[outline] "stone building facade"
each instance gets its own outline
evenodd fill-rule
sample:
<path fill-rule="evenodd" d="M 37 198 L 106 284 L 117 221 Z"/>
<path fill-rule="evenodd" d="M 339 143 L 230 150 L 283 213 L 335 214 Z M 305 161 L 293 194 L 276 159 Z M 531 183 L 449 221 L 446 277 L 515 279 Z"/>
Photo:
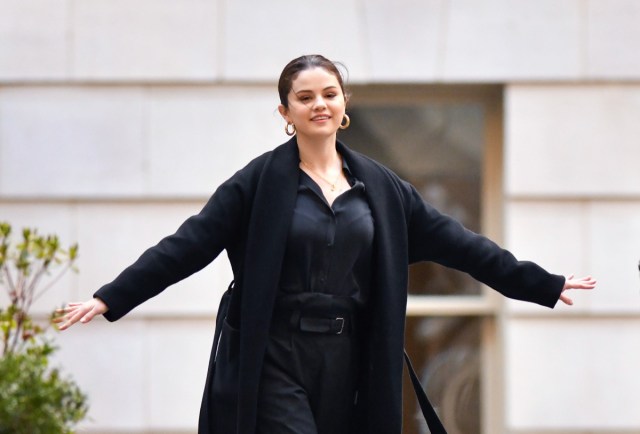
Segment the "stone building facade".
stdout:
<path fill-rule="evenodd" d="M 575 294 L 575 306 L 550 310 L 501 299 L 485 288 L 477 298 L 434 296 L 410 300 L 411 316 L 475 315 L 483 329 L 479 433 L 544 434 L 640 432 L 640 282 L 637 269 L 640 247 L 640 2 L 633 0 L 350 0 L 317 2 L 229 0 L 0 0 L 0 218 L 19 226 L 33 225 L 80 244 L 79 275 L 70 275 L 36 305 L 42 316 L 64 301 L 89 298 L 94 291 L 204 204 L 217 185 L 255 156 L 285 141 L 284 123 L 277 113 L 276 79 L 284 64 L 297 55 L 318 52 L 347 65 L 355 103 L 379 91 L 400 99 L 414 88 L 437 101 L 481 95 L 490 132 L 484 142 L 481 227 L 520 257 L 531 258 L 557 273 L 594 274 L 600 282 L 596 292 Z M 222 255 L 206 270 L 171 288 L 114 325 L 101 319 L 58 336 L 60 361 L 90 395 L 91 417 L 82 430 L 88 433 L 194 433 L 205 374 L 217 301 L 232 275 Z"/>

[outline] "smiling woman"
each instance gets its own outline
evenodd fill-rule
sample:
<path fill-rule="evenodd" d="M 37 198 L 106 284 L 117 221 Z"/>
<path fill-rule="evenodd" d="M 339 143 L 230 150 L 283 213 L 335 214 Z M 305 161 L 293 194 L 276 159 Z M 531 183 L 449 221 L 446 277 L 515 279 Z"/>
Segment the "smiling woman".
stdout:
<path fill-rule="evenodd" d="M 285 103 L 280 103 L 279 112 L 287 123 L 287 131 L 291 128 L 296 132 L 302 170 L 320 186 L 328 204 L 332 205 L 339 194 L 350 186 L 343 170 L 341 157 L 335 152 L 335 134 L 338 129 L 348 127 L 349 119 L 345 112 L 347 101 L 340 73 L 330 71 L 321 65 L 298 71 L 294 81 L 289 83 L 290 88 Z M 347 122 L 342 126 L 343 119 Z"/>
<path fill-rule="evenodd" d="M 323 134 L 322 128 L 335 131 L 339 126 L 345 114 L 346 104 L 346 99 L 335 76 L 320 67 L 308 70 L 302 71 L 298 76 L 295 82 L 295 87 L 290 90 L 290 102 L 287 106 L 281 105 L 279 111 L 286 121 L 294 126 L 298 134 L 299 139 L 310 135 Z"/>
<path fill-rule="evenodd" d="M 458 221 L 439 212 L 422 198 L 415 187 L 381 164 L 353 150 L 336 139 L 338 130 L 350 126 L 345 111 L 349 98 L 336 65 L 320 55 L 297 57 L 284 68 L 278 86 L 281 113 L 292 139 L 253 160 L 218 188 L 200 213 L 186 220 L 173 235 L 164 238 L 112 281 L 95 292 L 93 300 L 67 305 L 57 319 L 62 330 L 102 313 L 110 322 L 121 318 L 138 305 L 206 266 L 226 249 L 235 278 L 221 302 L 199 421 L 199 434 L 276 434 L 285 433 L 320 434 L 400 434 L 402 430 L 402 370 L 409 264 L 430 261 L 461 270 L 509 297 L 553 307 L 559 299 L 569 301 L 561 292 L 571 288 L 592 288 L 596 282 L 592 278 L 573 279 L 551 274 L 532 262 L 522 262 L 487 238 L 468 230 Z M 433 434 L 446 432 L 430 409 L 436 421 L 430 427 Z"/>

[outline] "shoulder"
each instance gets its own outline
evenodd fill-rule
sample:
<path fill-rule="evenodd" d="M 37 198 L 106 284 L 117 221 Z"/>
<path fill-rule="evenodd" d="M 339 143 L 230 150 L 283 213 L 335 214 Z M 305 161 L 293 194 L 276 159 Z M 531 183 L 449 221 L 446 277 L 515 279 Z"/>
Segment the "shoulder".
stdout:
<path fill-rule="evenodd" d="M 365 185 L 371 185 L 381 192 L 388 194 L 397 194 L 404 200 L 409 200 L 412 195 L 413 188 L 411 184 L 403 179 L 391 169 L 379 162 L 365 155 L 350 148 L 342 142 L 338 142 L 338 148 L 341 153 L 347 160 L 355 175 L 365 181 Z"/>
<path fill-rule="evenodd" d="M 254 158 L 248 163 L 228 179 L 223 185 L 228 183 L 255 184 L 258 182 L 263 173 L 271 167 L 273 161 L 282 159 L 286 156 L 290 156 L 295 154 L 295 143 L 292 147 L 291 142 L 287 142 Z"/>

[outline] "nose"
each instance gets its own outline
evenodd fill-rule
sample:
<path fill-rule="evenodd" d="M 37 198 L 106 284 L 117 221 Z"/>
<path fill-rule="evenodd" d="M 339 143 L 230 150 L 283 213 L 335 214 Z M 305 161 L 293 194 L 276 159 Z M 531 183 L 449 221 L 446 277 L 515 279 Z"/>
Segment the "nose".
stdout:
<path fill-rule="evenodd" d="M 314 99 L 313 110 L 323 109 L 326 107 L 326 103 L 323 97 L 321 95 Z"/>

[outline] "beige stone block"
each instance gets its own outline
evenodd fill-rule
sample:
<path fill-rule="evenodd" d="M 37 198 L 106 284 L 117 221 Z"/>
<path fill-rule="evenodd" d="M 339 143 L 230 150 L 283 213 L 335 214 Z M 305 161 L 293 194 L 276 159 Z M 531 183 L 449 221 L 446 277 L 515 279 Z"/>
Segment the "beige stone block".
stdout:
<path fill-rule="evenodd" d="M 621 79 L 640 79 L 640 58 L 637 54 L 640 50 L 640 3 L 634 0 L 593 0 L 586 3 L 587 11 L 587 56 L 588 62 L 587 69 L 589 77 L 594 78 Z"/>
<path fill-rule="evenodd" d="M 589 223 L 589 208 L 580 202 L 540 201 L 512 201 L 507 204 L 505 219 L 505 247 L 519 259 L 533 261 L 553 274 L 582 276 L 595 273 L 590 260 Z M 568 295 L 574 300 L 574 305 L 570 307 L 559 301 L 554 310 L 550 310 L 539 305 L 517 301 L 509 301 L 505 305 L 509 312 L 533 312 L 540 314 L 558 315 L 558 311 L 577 312 L 588 311 L 592 303 L 593 292 L 575 291 Z"/>
<path fill-rule="evenodd" d="M 506 418 L 508 431 L 522 430 L 528 432 L 559 431 L 612 432 L 616 430 L 634 432 L 640 428 L 640 414 L 636 410 L 640 397 L 640 376 L 636 375 L 640 363 L 640 347 L 637 343 L 640 332 L 640 320 L 636 318 L 602 318 L 592 317 L 580 319 L 521 319 L 507 321 L 505 332 L 505 354 Z"/>
<path fill-rule="evenodd" d="M 66 249 L 71 245 L 77 242 L 77 238 L 74 224 L 75 210 L 74 205 L 50 203 L 40 203 L 0 202 L 0 221 L 7 221 L 12 225 L 13 231 L 12 238 L 14 245 L 22 240 L 22 228 L 29 228 L 36 229 L 42 235 L 56 234 L 59 238 L 62 247 Z M 30 309 L 30 314 L 48 316 L 56 308 L 72 299 L 76 299 L 78 280 L 78 275 L 70 270 L 63 273 L 63 267 L 57 267 L 50 273 L 42 277 L 35 293 L 37 298 Z M 0 293 L 0 306 L 6 306 L 8 302 L 8 296 L 3 289 Z"/>
<path fill-rule="evenodd" d="M 150 98 L 150 139 L 149 154 L 150 194 L 160 196 L 175 195 L 209 197 L 221 183 L 254 158 L 289 139 L 284 133 L 285 122 L 277 112 L 278 99 L 275 85 L 264 86 L 236 87 L 153 88 Z"/>
<path fill-rule="evenodd" d="M 175 431 L 196 432 L 201 399 L 207 373 L 209 357 L 213 340 L 215 321 L 213 317 L 209 320 L 198 321 L 194 320 L 152 321 L 148 322 L 149 346 L 149 358 L 151 362 L 148 369 L 149 383 L 148 397 L 149 413 L 149 428 L 150 432 Z"/>
<path fill-rule="evenodd" d="M 394 2 L 375 0 L 363 3 L 366 25 L 366 39 L 371 59 L 370 79 L 376 81 L 430 81 L 436 79 L 442 57 L 444 44 L 445 14 L 446 9 L 444 0 L 403 0 Z"/>
<path fill-rule="evenodd" d="M 445 80 L 495 81 L 521 79 L 549 79 L 578 78 L 582 71 L 581 11 L 582 5 L 579 0 L 548 0 L 536 1 L 490 0 L 479 2 L 472 0 L 463 0 L 448 3 L 443 76 Z"/>
<path fill-rule="evenodd" d="M 588 207 L 579 201 L 512 201 L 507 204 L 505 222 L 506 246 L 520 257 L 535 261 L 546 268 L 578 273 L 584 272 L 588 261 L 588 241 L 585 237 L 588 221 Z"/>
<path fill-rule="evenodd" d="M 571 308 L 559 302 L 555 311 L 570 313 L 586 312 L 608 314 L 619 314 L 640 313 L 640 282 L 637 265 L 640 260 L 640 248 L 637 242 L 640 237 L 640 205 L 634 201 L 602 201 L 598 202 L 562 202 L 540 203 L 515 202 L 508 206 L 506 230 L 510 248 L 516 251 L 530 252 L 530 256 L 542 265 L 549 264 L 548 269 L 557 273 L 567 275 L 572 273 L 577 276 L 592 275 L 599 281 L 594 291 L 572 291 L 568 294 L 575 303 Z M 506 306 L 510 312 L 515 313 L 537 311 L 532 305 L 509 301 Z M 549 311 L 550 316 L 558 313 Z"/>
<path fill-rule="evenodd" d="M 183 203 L 148 203 L 142 204 L 122 203 L 86 205 L 78 210 L 78 239 L 84 251 L 79 265 L 83 271 L 79 278 L 80 298 L 87 299 L 103 285 L 110 282 L 123 270 L 132 263 L 148 248 L 153 246 L 164 237 L 174 233 L 181 223 L 193 214 L 198 212 L 205 203 L 185 202 Z M 169 288 L 161 294 L 135 309 L 131 316 L 150 315 L 200 314 L 209 315 L 214 314 L 220 296 L 232 278 L 224 251 L 216 262 L 204 270 Z"/>
<path fill-rule="evenodd" d="M 223 78 L 229 80 L 267 80 L 275 84 L 285 65 L 292 59 L 305 54 L 321 54 L 332 60 L 343 62 L 349 70 L 349 78 L 353 81 L 361 80 L 368 76 L 365 38 L 360 3 L 354 0 L 330 0 L 323 2 L 304 2 L 293 0 L 278 0 L 267 2 L 258 2 L 250 0 L 224 0 L 225 21 L 224 26 Z"/>
<path fill-rule="evenodd" d="M 89 415 L 79 428 L 79 432 L 145 432 L 149 428 L 147 415 L 149 398 L 148 394 L 149 366 L 152 361 L 148 349 L 148 335 L 146 323 L 139 321 L 121 321 L 117 323 L 109 323 L 101 317 L 97 317 L 90 324 L 78 325 L 55 335 L 55 342 L 60 348 L 56 356 L 54 365 L 62 367 L 65 373 L 71 376 L 82 390 L 88 395 L 90 407 Z"/>
<path fill-rule="evenodd" d="M 505 170 L 505 187 L 508 194 L 523 195 L 564 196 L 569 195 L 604 196 L 637 195 L 640 191 L 640 171 L 638 167 L 640 151 L 636 138 L 640 135 L 640 86 L 630 85 L 602 85 L 558 86 L 510 86 L 507 90 L 506 99 Z"/>
<path fill-rule="evenodd" d="M 150 80 L 211 80 L 217 78 L 217 47 L 219 34 L 217 2 L 197 0 L 84 0 L 75 3 L 74 18 L 73 47 L 74 55 L 73 74 L 76 79 L 123 80 L 139 79 Z"/>
<path fill-rule="evenodd" d="M 588 230 L 590 261 L 590 268 L 599 281 L 597 289 L 590 296 L 594 311 L 599 312 L 633 313 L 640 314 L 640 280 L 638 270 L 638 263 L 640 259 L 640 201 L 604 201 L 594 203 L 591 208 Z"/>
<path fill-rule="evenodd" d="M 67 41 L 69 6 L 69 0 L 0 0 L 0 81 L 45 80 L 53 80 L 68 77 L 69 55 Z"/>
<path fill-rule="evenodd" d="M 0 163 L 0 194 L 7 196 L 55 197 L 83 196 L 139 195 L 144 189 L 144 143 L 142 90 L 138 88 L 114 88 L 19 87 L 0 89 L 0 141 L 2 159 Z"/>

